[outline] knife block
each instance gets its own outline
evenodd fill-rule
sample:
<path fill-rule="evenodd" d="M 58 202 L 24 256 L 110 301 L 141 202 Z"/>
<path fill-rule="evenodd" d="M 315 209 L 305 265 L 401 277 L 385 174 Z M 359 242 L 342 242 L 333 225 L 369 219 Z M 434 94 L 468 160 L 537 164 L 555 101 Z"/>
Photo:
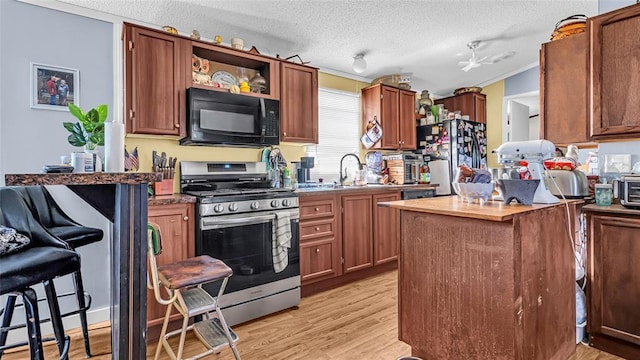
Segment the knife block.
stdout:
<path fill-rule="evenodd" d="M 162 181 L 156 182 L 152 185 L 154 186 L 154 191 L 155 195 L 169 195 L 173 194 L 173 191 L 174 179 L 163 179 Z"/>

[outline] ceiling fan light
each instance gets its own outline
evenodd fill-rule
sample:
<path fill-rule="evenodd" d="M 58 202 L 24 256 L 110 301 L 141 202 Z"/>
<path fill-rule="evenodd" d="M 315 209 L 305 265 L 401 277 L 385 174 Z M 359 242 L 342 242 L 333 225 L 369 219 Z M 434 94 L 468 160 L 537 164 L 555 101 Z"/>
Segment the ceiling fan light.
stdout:
<path fill-rule="evenodd" d="M 357 54 L 354 58 L 353 65 L 352 64 L 353 70 L 357 73 L 362 73 L 366 70 L 367 66 L 367 62 L 364 58 L 364 54 L 360 53 L 361 54 Z"/>

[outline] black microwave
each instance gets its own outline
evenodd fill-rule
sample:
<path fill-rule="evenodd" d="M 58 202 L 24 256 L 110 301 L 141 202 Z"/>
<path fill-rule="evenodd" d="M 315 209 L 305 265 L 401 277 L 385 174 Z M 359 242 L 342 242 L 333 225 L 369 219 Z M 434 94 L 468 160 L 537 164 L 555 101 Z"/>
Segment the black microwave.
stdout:
<path fill-rule="evenodd" d="M 279 100 L 266 99 L 250 96 L 197 88 L 188 88 L 187 93 L 187 118 L 188 122 L 187 137 L 180 139 L 180 145 L 224 145 L 254 147 L 259 147 L 279 144 Z"/>

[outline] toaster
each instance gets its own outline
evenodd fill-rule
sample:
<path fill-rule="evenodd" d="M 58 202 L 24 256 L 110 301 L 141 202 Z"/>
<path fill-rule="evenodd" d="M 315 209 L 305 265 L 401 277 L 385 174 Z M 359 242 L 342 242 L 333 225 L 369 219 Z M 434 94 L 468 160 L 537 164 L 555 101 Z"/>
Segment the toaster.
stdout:
<path fill-rule="evenodd" d="M 588 196 L 588 180 L 585 174 L 579 170 L 574 170 L 570 171 L 566 170 L 548 170 L 548 178 L 546 179 L 547 186 L 554 195 L 558 196 L 562 195 L 569 198 L 580 198 Z"/>
<path fill-rule="evenodd" d="M 614 196 L 617 196 L 620 200 L 620 202 L 623 206 L 633 208 L 640 208 L 640 174 L 625 174 L 627 175 L 622 175 L 621 179 L 617 181 L 617 186 L 614 186 Z"/>

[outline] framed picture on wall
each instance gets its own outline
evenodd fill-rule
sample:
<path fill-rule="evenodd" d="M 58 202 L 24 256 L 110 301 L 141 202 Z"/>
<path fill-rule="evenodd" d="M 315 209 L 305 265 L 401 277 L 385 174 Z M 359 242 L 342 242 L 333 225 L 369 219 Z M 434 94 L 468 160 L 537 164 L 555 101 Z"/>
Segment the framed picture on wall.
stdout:
<path fill-rule="evenodd" d="M 31 108 L 54 110 L 64 111 L 68 111 L 68 104 L 72 103 L 79 106 L 79 71 L 76 69 L 33 63 L 31 63 L 31 79 L 30 94 Z"/>

